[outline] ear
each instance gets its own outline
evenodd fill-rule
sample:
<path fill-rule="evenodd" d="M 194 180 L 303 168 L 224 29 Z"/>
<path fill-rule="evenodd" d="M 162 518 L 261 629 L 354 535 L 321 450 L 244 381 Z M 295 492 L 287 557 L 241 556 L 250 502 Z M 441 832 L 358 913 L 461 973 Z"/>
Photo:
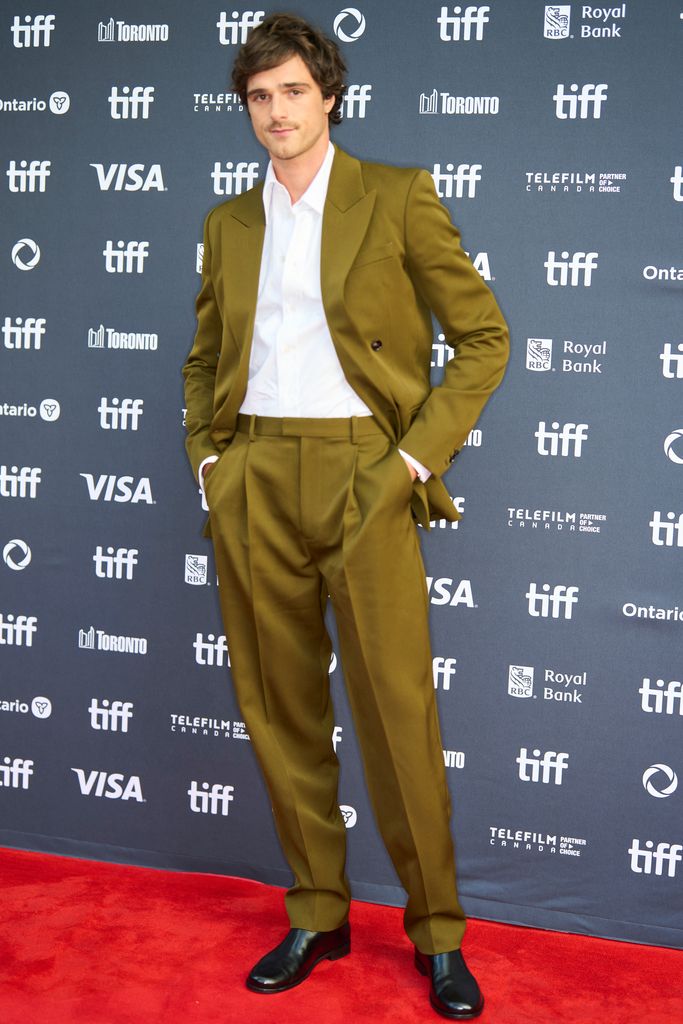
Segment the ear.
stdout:
<path fill-rule="evenodd" d="M 325 113 L 329 114 L 333 107 L 335 102 L 336 96 L 332 95 L 323 99 L 323 108 Z"/>

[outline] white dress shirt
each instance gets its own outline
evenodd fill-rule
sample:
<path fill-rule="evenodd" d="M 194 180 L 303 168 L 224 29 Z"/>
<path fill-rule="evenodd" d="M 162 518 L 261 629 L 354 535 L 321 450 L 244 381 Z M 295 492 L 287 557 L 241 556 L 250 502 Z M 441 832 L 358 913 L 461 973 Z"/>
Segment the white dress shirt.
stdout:
<path fill-rule="evenodd" d="M 329 331 L 322 300 L 320 276 L 320 259 L 323 211 L 334 155 L 334 147 L 330 142 L 323 163 L 303 195 L 292 205 L 287 189 L 277 179 L 270 161 L 264 182 L 263 197 L 266 225 L 260 270 L 257 302 L 246 393 L 239 411 L 247 415 L 322 418 L 372 415 L 371 411 L 346 380 Z M 424 481 L 431 473 L 416 460 L 399 449 Z M 216 457 L 207 457 L 199 468 L 199 482 L 203 484 L 203 467 Z"/>

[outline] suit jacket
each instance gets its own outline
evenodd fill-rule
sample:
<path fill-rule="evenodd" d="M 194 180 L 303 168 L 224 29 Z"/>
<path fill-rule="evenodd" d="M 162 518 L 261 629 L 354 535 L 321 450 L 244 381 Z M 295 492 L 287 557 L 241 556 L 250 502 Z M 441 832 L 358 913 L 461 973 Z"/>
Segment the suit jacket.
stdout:
<path fill-rule="evenodd" d="M 458 232 L 437 196 L 428 171 L 362 162 L 336 148 L 323 215 L 321 247 L 321 290 L 328 326 L 345 376 L 392 440 L 433 472 L 426 485 L 416 479 L 412 507 L 416 517 L 426 528 L 433 518 L 460 519 L 440 477 L 448 469 L 474 425 L 486 401 L 502 379 L 508 356 L 508 330 L 494 297 L 462 249 Z M 196 302 L 198 326 L 194 344 L 183 369 L 186 403 L 187 449 L 195 474 L 206 455 L 219 454 L 232 438 L 247 384 L 265 221 L 261 184 L 211 210 L 205 220 L 202 283 Z M 433 336 L 431 312 L 436 316 L 455 355 L 445 367 L 442 383 L 431 388 L 430 371 Z"/>

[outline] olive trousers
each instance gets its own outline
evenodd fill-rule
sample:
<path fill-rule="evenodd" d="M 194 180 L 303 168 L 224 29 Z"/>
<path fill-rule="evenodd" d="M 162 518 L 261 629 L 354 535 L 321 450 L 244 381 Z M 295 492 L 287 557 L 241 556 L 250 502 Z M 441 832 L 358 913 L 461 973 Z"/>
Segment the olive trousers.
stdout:
<path fill-rule="evenodd" d="M 346 873 L 346 830 L 338 804 L 339 765 L 333 746 L 334 717 L 329 680 L 331 645 L 324 621 L 327 599 L 331 599 L 337 623 L 344 678 L 362 755 L 367 786 L 379 830 L 408 898 L 404 914 L 404 929 L 420 951 L 431 955 L 460 947 L 466 920 L 458 900 L 448 792 L 432 673 L 424 567 L 410 508 L 413 481 L 401 454 L 371 416 L 342 419 L 282 419 L 239 415 L 237 432 L 205 480 L 221 602 L 237 699 L 270 795 L 278 836 L 295 881 L 284 897 L 291 927 L 320 931 L 334 930 L 347 920 L 351 893 Z"/>

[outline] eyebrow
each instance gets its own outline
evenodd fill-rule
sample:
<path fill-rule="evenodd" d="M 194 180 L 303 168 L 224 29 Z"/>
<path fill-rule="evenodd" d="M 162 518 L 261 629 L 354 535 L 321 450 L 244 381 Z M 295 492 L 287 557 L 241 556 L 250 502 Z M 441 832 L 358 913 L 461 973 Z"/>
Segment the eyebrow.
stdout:
<path fill-rule="evenodd" d="M 286 83 L 281 83 L 275 88 L 286 89 L 294 87 L 310 89 L 310 84 L 305 82 L 284 82 Z M 252 95 L 258 94 L 268 90 L 264 87 L 256 87 L 249 90 L 247 94 L 248 97 Z"/>

